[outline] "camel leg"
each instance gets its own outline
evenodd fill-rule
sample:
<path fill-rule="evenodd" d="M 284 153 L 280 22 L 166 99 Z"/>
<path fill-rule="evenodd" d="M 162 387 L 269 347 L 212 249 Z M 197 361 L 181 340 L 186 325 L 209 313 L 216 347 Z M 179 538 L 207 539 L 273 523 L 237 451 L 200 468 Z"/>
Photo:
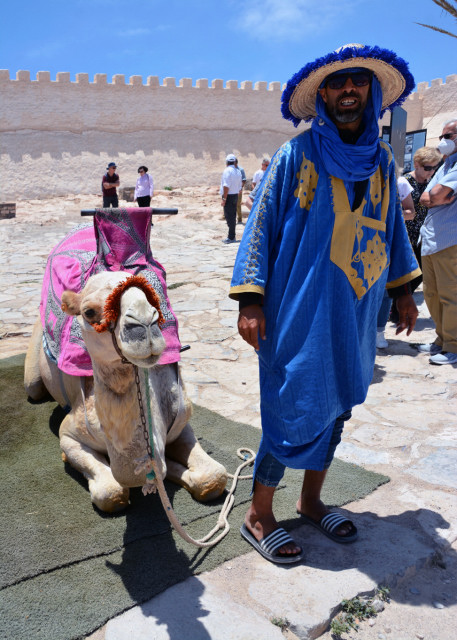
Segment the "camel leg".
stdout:
<path fill-rule="evenodd" d="M 195 499 L 203 502 L 218 498 L 224 490 L 227 482 L 227 473 L 223 465 L 212 459 L 202 448 L 198 442 L 189 423 L 188 422 L 179 437 L 166 447 L 167 478 L 187 489 Z"/>
<path fill-rule="evenodd" d="M 65 433 L 65 422 L 73 417 L 69 414 L 62 423 L 61 427 L 60 444 L 62 451 L 62 458 L 87 478 L 92 502 L 102 511 L 109 513 L 119 511 L 128 506 L 129 500 L 129 489 L 121 486 L 114 478 L 108 463 L 104 455 L 85 444 L 76 440 Z"/>
<path fill-rule="evenodd" d="M 40 318 L 38 319 L 33 328 L 32 335 L 30 339 L 27 351 L 24 368 L 24 383 L 25 391 L 32 400 L 38 401 L 46 397 L 48 393 L 41 376 L 40 370 L 39 357 L 42 346 L 42 338 L 43 332 Z"/>

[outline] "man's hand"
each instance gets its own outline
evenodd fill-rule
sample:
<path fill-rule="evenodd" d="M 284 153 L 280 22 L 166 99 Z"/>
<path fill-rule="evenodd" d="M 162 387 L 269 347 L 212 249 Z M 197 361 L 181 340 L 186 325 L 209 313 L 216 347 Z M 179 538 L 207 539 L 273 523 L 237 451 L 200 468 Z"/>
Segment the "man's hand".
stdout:
<path fill-rule="evenodd" d="M 238 330 L 241 337 L 257 351 L 259 350 L 259 335 L 262 340 L 266 340 L 266 326 L 265 317 L 263 312 L 261 306 L 257 304 L 253 304 L 245 307 L 240 311 L 238 321 Z"/>
<path fill-rule="evenodd" d="M 396 335 L 407 329 L 407 335 L 410 335 L 416 323 L 418 312 L 413 296 L 410 294 L 406 294 L 397 298 L 396 299 L 396 304 L 399 315 L 399 320 L 397 324 Z"/>

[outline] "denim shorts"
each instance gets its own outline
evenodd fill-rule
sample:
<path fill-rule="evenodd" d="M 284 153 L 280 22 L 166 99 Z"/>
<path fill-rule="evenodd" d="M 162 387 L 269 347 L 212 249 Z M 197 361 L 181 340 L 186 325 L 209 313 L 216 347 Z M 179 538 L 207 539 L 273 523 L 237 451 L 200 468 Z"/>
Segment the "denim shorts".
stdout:
<path fill-rule="evenodd" d="M 255 480 L 265 486 L 276 487 L 282 478 L 286 467 L 271 454 L 267 452 L 256 471 Z M 337 445 L 340 443 L 345 421 L 349 420 L 352 414 L 350 410 L 339 416 L 335 421 L 324 466 L 324 471 L 329 468 L 334 456 Z"/>

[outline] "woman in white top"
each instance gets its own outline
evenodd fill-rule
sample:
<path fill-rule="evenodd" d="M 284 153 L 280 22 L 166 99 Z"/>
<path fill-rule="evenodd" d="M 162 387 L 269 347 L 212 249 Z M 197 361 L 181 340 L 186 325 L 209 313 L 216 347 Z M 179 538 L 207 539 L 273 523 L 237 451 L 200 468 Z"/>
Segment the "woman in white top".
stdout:
<path fill-rule="evenodd" d="M 402 206 L 403 212 L 403 216 L 405 220 L 413 220 L 415 216 L 415 212 L 414 203 L 411 195 L 413 188 L 405 177 L 399 177 L 397 181 L 398 190 L 400 199 Z"/>
<path fill-rule="evenodd" d="M 134 195 L 134 199 L 138 204 L 139 207 L 150 207 L 151 199 L 153 195 L 153 181 L 152 177 L 147 173 L 149 169 L 145 166 L 140 166 L 138 169 L 139 176 L 136 183 L 135 191 Z"/>
<path fill-rule="evenodd" d="M 256 185 L 260 184 L 261 180 L 262 180 L 266 170 L 268 167 L 270 162 L 268 158 L 263 158 L 261 166 L 261 167 L 262 168 L 255 172 L 255 173 L 252 180 L 252 189 L 254 189 Z"/>

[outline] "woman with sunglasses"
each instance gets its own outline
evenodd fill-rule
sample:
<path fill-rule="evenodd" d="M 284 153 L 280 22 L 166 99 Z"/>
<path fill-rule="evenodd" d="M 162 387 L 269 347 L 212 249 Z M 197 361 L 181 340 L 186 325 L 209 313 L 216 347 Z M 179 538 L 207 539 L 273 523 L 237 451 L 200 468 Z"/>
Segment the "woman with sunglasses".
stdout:
<path fill-rule="evenodd" d="M 411 194 L 413 201 L 416 214 L 414 219 L 405 221 L 410 241 L 415 253 L 419 266 L 421 265 L 420 250 L 420 229 L 424 221 L 428 211 L 427 207 L 420 203 L 420 198 L 430 180 L 441 163 L 442 157 L 440 153 L 434 148 L 428 147 L 422 147 L 416 151 L 413 158 L 414 170 L 404 176 L 411 186 L 412 190 Z M 422 281 L 422 274 L 410 282 L 412 291 L 416 290 L 419 285 Z"/>
<path fill-rule="evenodd" d="M 442 156 L 435 148 L 427 147 L 420 147 L 413 156 L 414 170 L 404 175 L 404 177 L 412 187 L 411 195 L 414 205 L 415 215 L 413 219 L 405 219 L 405 222 L 409 238 L 419 265 L 421 267 L 421 255 L 420 230 L 423 224 L 428 211 L 427 207 L 420 203 L 420 198 L 442 160 Z M 411 290 L 413 293 L 423 281 L 422 274 L 410 282 Z M 398 312 L 395 304 L 392 304 L 390 315 L 390 319 L 393 323 L 398 321 Z"/>
<path fill-rule="evenodd" d="M 148 168 L 145 166 L 140 166 L 138 169 L 139 176 L 136 183 L 135 191 L 134 195 L 134 199 L 138 204 L 139 207 L 150 207 L 151 199 L 153 195 L 153 181 L 152 177 L 148 173 Z"/>

